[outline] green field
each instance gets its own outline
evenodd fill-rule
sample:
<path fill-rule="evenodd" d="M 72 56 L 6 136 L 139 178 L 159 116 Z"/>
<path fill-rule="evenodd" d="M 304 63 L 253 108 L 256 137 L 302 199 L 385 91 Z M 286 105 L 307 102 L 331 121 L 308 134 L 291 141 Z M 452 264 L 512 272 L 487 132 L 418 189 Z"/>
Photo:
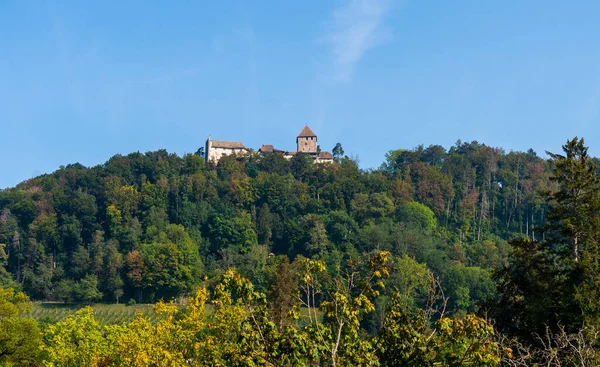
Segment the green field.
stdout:
<path fill-rule="evenodd" d="M 123 304 L 96 304 L 91 306 L 95 312 L 95 316 L 99 323 L 104 325 L 115 324 L 132 321 L 139 311 L 153 319 L 152 304 L 142 304 L 130 306 Z M 68 316 L 80 309 L 88 305 L 81 304 L 45 303 L 34 303 L 32 311 L 30 313 L 31 317 L 41 322 L 52 323 L 63 320 Z"/>
<path fill-rule="evenodd" d="M 152 310 L 153 304 L 140 304 L 129 306 L 122 304 L 95 304 L 91 306 L 95 313 L 96 320 L 102 325 L 110 325 L 133 321 L 139 312 L 149 317 L 151 321 L 155 321 L 155 316 Z M 29 316 L 42 323 L 48 324 L 64 320 L 68 316 L 73 314 L 80 309 L 87 306 L 87 304 L 74 304 L 35 302 Z M 300 310 L 300 324 L 304 325 L 308 323 L 308 315 L 306 307 Z M 207 314 L 211 314 L 213 309 L 212 305 L 206 305 L 206 310 Z M 322 315 L 318 312 L 320 318 Z"/>

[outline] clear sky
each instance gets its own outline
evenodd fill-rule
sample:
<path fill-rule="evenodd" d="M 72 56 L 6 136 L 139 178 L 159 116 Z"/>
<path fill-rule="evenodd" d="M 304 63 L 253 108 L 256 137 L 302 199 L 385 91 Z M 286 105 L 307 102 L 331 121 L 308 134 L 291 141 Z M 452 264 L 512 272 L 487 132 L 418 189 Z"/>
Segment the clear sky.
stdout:
<path fill-rule="evenodd" d="M 266 142 L 280 149 L 294 150 L 297 133 L 307 124 L 318 134 L 321 147 L 327 151 L 340 141 L 348 154 L 359 158 L 362 168 L 379 167 L 387 150 L 433 144 L 450 147 L 458 140 L 479 142 L 512 150 L 559 151 L 562 144 L 573 136 L 585 136 L 591 153 L 600 156 L 600 1 L 409 1 L 361 0 L 309 1 L 37 1 L 3 0 L 0 9 L 0 188 L 11 186 L 35 175 L 52 171 L 65 164 L 79 162 L 87 166 L 103 163 L 112 155 L 163 148 L 181 154 L 198 150 L 210 132 L 213 139 L 242 141 L 246 146 L 257 149 Z"/>

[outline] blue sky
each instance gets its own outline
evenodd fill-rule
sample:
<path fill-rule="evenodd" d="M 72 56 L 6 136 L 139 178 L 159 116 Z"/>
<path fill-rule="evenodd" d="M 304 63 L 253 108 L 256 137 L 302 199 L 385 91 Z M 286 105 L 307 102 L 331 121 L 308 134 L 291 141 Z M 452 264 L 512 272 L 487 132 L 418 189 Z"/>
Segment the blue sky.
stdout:
<path fill-rule="evenodd" d="M 585 136 L 591 153 L 600 156 L 600 1 L 395 1 L 391 0 L 281 1 L 122 1 L 4 1 L 0 2 L 0 188 L 11 186 L 35 175 L 52 171 L 67 163 L 100 164 L 113 155 L 164 148 L 179 154 L 197 151 L 210 132 L 215 140 L 238 140 L 255 149 L 266 142 L 282 149 L 294 149 L 295 137 L 306 123 L 318 134 L 320 146 L 328 151 L 340 141 L 347 154 L 357 157 L 364 168 L 379 166 L 388 150 L 434 144 L 450 147 L 458 140 L 475 141 L 512 150 L 559 151 L 562 144 L 573 136 Z"/>

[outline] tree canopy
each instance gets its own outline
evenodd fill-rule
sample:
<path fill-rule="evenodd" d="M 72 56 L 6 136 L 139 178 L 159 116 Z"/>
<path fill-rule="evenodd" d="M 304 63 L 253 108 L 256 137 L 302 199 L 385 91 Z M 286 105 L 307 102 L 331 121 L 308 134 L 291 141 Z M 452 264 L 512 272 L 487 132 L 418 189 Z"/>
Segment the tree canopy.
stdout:
<path fill-rule="evenodd" d="M 363 170 L 336 144 L 333 164 L 317 164 L 301 153 L 288 161 L 276 153 L 223 156 L 217 164 L 205 162 L 199 154 L 174 155 L 164 150 L 115 156 L 93 168 L 73 163 L 0 192 L 0 331 L 0 361 L 7 365 L 46 363 L 50 365 L 186 365 L 190 360 L 199 365 L 282 365 L 373 366 L 416 365 L 480 366 L 545 364 L 596 365 L 600 318 L 600 246 L 600 186 L 598 160 L 589 155 L 583 139 L 574 138 L 546 160 L 532 152 L 507 152 L 475 142 L 458 142 L 448 149 L 437 145 L 390 151 L 379 169 Z M 29 300 L 91 303 L 155 302 L 155 318 L 140 315 L 135 321 L 119 325 L 100 325 L 89 307 L 61 322 L 40 325 L 28 316 Z"/>

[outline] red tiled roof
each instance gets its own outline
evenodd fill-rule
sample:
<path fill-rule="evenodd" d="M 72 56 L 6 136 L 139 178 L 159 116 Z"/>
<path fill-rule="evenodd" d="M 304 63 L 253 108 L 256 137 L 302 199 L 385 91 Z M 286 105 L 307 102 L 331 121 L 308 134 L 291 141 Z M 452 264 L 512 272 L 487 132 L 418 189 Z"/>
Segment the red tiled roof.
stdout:
<path fill-rule="evenodd" d="M 298 137 L 316 137 L 316 134 L 306 125 L 299 134 Z"/>
<path fill-rule="evenodd" d="M 241 149 L 246 149 L 246 147 L 240 142 L 221 141 L 215 140 L 210 140 L 212 144 L 212 147 L 217 148 Z"/>
<path fill-rule="evenodd" d="M 319 154 L 319 158 L 322 159 L 333 159 L 333 155 L 329 152 L 320 152 Z"/>
<path fill-rule="evenodd" d="M 274 146 L 269 144 L 263 144 L 259 150 L 260 153 L 285 153 L 285 151 L 278 149 L 274 148 Z"/>
<path fill-rule="evenodd" d="M 263 144 L 259 150 L 259 152 L 265 153 L 266 152 L 274 152 L 275 149 L 273 145 L 267 144 L 268 145 Z"/>

